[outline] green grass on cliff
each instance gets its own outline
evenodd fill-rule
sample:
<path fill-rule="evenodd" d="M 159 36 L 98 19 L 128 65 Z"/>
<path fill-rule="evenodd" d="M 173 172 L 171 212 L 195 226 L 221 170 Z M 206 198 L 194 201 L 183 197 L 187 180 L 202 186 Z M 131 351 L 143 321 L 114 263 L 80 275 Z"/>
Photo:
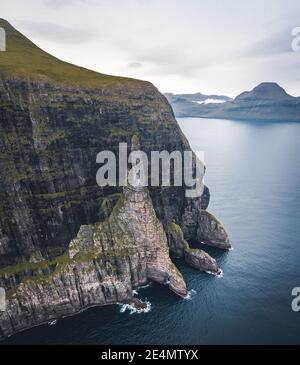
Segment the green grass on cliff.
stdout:
<path fill-rule="evenodd" d="M 141 81 L 129 78 L 112 76 L 99 73 L 62 61 L 52 56 L 39 48 L 27 38 L 15 29 L 5 20 L 0 18 L 0 27 L 4 28 L 6 33 L 6 52 L 0 52 L 0 74 L 15 77 L 37 81 L 57 82 L 76 87 L 93 88 L 102 88 L 108 86 L 127 84 L 140 84 Z"/>

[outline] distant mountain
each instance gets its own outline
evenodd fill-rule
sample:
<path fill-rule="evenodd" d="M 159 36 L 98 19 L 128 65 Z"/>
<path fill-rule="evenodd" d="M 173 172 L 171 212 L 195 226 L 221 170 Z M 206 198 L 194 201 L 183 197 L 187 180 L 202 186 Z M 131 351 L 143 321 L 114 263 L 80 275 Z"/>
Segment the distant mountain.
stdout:
<path fill-rule="evenodd" d="M 276 83 L 270 82 L 263 82 L 257 86 L 251 91 L 244 92 L 239 95 L 235 98 L 235 101 L 252 101 L 252 102 L 257 100 L 274 101 L 289 100 L 295 97 L 293 97 L 286 93 L 286 91 Z"/>
<path fill-rule="evenodd" d="M 247 120 L 270 121 L 291 121 L 300 122 L 300 98 L 291 96 L 281 87 L 277 83 L 269 82 L 263 82 L 250 91 L 244 92 L 239 95 L 233 100 L 228 100 L 222 103 L 218 103 L 214 102 L 201 104 L 189 101 L 192 99 L 174 98 L 168 99 L 171 103 L 176 117 L 204 117 L 211 118 L 234 119 Z"/>

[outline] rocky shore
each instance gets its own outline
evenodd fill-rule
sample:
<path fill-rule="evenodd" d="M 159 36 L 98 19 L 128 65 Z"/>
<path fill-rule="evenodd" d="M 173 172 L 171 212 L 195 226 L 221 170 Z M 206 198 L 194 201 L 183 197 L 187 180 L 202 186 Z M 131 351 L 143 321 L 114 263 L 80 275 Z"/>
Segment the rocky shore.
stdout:
<path fill-rule="evenodd" d="M 170 251 L 195 269 L 217 273 L 219 269 L 215 260 L 203 251 L 189 248 L 188 241 L 203 242 L 224 249 L 230 248 L 229 239 L 222 225 L 206 209 L 209 203 L 210 192 L 206 186 L 201 197 L 193 199 L 185 198 L 185 187 L 160 187 L 139 189 L 129 186 L 122 189 L 114 187 L 99 188 L 95 178 L 97 169 L 96 156 L 99 151 L 112 150 L 117 154 L 119 142 L 131 143 L 132 137 L 138 134 L 141 149 L 149 154 L 151 150 L 181 151 L 190 150 L 190 146 L 179 128 L 170 105 L 154 86 L 147 82 L 103 75 L 62 62 L 42 51 L 5 21 L 0 20 L 0 25 L 7 30 L 7 50 L 0 60 L 0 285 L 6 292 L 6 310 L 0 313 L 0 340 L 26 328 L 74 314 L 93 306 L 121 303 L 143 306 L 132 294 L 133 290 L 151 281 L 169 285 L 170 290 L 182 298 L 188 293 L 184 279 L 170 258 Z"/>

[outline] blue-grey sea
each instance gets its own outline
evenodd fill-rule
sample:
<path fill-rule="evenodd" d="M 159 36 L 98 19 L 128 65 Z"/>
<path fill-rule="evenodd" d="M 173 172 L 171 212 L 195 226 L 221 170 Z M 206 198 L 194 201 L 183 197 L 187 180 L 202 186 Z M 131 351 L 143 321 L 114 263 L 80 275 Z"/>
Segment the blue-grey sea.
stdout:
<path fill-rule="evenodd" d="M 76 316 L 63 319 L 53 326 L 45 325 L 18 334 L 8 339 L 6 344 L 300 344 L 300 312 L 293 312 L 291 308 L 292 297 L 291 292 L 294 287 L 300 286 L 300 123 L 269 123 L 191 118 L 180 118 L 178 122 L 194 150 L 204 151 L 207 169 L 205 180 L 211 191 L 211 200 L 208 210 L 218 217 L 226 228 L 234 249 L 228 252 L 212 249 L 207 250 L 216 259 L 224 274 L 220 278 L 188 268 L 182 261 L 175 261 L 183 274 L 190 292 L 190 299 L 179 299 L 164 286 L 154 284 L 150 287 L 139 291 L 139 297 L 152 303 L 149 313 L 132 313 L 128 310 L 121 313 L 118 305 L 90 309 Z"/>

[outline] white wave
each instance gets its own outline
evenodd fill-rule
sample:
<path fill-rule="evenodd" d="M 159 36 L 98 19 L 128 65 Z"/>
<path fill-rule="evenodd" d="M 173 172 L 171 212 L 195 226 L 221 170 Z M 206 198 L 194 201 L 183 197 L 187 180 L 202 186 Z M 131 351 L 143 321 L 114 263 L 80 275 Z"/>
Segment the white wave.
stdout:
<path fill-rule="evenodd" d="M 222 269 L 221 270 L 220 268 L 218 273 L 210 271 L 205 271 L 206 273 L 217 277 L 220 278 L 222 278 L 224 275 L 224 273 Z"/>
<path fill-rule="evenodd" d="M 140 290 L 141 290 L 151 287 L 152 283 L 151 282 L 147 284 L 136 288 L 132 290 L 132 294 L 133 296 L 137 296 Z"/>
<path fill-rule="evenodd" d="M 222 269 L 220 269 L 220 272 L 216 275 L 218 278 L 222 278 L 224 275 L 224 273 Z"/>
<path fill-rule="evenodd" d="M 56 325 L 57 321 L 58 320 L 51 320 L 53 321 L 49 321 L 48 324 L 50 326 Z"/>
<path fill-rule="evenodd" d="M 138 292 L 140 290 L 148 288 L 152 286 L 152 285 L 151 281 L 150 283 L 144 285 L 137 288 L 136 291 Z"/>
<path fill-rule="evenodd" d="M 129 314 L 131 315 L 137 313 L 135 314 L 146 313 L 150 312 L 151 308 L 151 303 L 148 301 L 144 301 L 146 302 L 140 301 L 145 304 L 146 304 L 146 307 L 144 308 L 136 308 L 134 305 L 130 304 L 125 304 L 117 303 L 121 306 L 120 313 L 124 313 L 127 310 L 129 310 Z"/>
<path fill-rule="evenodd" d="M 191 300 L 194 295 L 197 294 L 196 290 L 192 289 L 191 289 L 184 298 L 186 300 Z"/>

